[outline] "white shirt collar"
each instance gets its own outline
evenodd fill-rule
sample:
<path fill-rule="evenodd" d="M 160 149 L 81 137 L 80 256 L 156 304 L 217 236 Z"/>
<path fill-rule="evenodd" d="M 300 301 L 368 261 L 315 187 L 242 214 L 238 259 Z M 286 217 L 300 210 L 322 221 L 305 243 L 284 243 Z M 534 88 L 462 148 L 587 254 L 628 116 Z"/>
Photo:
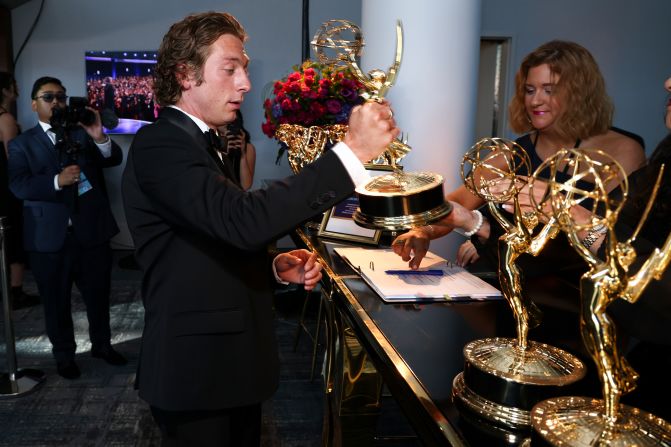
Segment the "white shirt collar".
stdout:
<path fill-rule="evenodd" d="M 199 127 L 202 132 L 208 132 L 210 129 L 208 125 L 203 121 L 197 117 L 186 112 L 177 106 L 175 105 L 169 105 L 168 107 L 174 108 L 174 109 L 178 110 L 186 115 Z"/>
<path fill-rule="evenodd" d="M 45 133 L 48 131 L 51 131 L 51 126 L 49 123 L 45 123 L 41 121 L 38 121 L 39 124 Z"/>

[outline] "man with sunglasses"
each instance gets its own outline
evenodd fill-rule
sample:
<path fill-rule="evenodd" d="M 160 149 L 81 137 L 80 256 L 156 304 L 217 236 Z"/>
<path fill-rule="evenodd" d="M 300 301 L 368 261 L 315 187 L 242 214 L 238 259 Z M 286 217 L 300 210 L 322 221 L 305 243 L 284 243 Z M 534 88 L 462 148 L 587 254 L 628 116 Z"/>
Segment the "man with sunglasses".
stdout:
<path fill-rule="evenodd" d="M 79 124 L 61 129 L 53 129 L 50 123 L 54 110 L 66 108 L 66 90 L 59 79 L 43 76 L 34 82 L 31 97 L 31 109 L 37 113 L 38 124 L 10 142 L 8 167 L 11 191 L 24 202 L 24 244 L 44 305 L 46 329 L 57 365 L 58 374 L 67 379 L 74 379 L 80 376 L 80 371 L 74 360 L 76 347 L 71 310 L 71 294 L 73 281 L 77 286 L 86 306 L 92 355 L 115 365 L 126 364 L 126 359 L 112 348 L 109 317 L 110 272 L 112 259 L 109 239 L 119 231 L 109 205 L 102 168 L 120 165 L 123 151 L 104 133 L 99 114 L 93 110 L 95 121 L 89 125 Z"/>

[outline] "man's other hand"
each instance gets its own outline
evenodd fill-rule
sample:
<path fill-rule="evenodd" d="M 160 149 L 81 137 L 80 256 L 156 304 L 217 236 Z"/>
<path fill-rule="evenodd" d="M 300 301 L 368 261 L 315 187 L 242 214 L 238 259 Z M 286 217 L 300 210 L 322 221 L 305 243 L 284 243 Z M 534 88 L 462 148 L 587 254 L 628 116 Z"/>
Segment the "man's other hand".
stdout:
<path fill-rule="evenodd" d="M 321 279 L 322 277 L 321 271 L 322 267 L 317 261 L 317 255 L 304 249 L 300 249 L 280 254 L 274 259 L 277 275 L 284 281 L 299 284 L 304 284 L 305 290 L 312 290 Z"/>

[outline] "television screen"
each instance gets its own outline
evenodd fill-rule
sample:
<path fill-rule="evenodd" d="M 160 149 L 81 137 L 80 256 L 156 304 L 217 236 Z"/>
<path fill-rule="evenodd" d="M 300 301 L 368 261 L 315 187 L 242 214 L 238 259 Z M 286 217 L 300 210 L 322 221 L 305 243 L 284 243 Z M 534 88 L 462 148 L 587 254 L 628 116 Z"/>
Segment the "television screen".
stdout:
<path fill-rule="evenodd" d="M 154 102 L 152 86 L 153 73 L 157 57 L 156 51 L 86 51 L 85 56 L 85 63 L 88 101 L 90 106 L 102 112 L 105 108 L 111 110 L 119 119 L 119 125 L 107 131 L 116 134 L 134 134 L 142 126 L 156 120 L 158 112 L 158 105 Z"/>

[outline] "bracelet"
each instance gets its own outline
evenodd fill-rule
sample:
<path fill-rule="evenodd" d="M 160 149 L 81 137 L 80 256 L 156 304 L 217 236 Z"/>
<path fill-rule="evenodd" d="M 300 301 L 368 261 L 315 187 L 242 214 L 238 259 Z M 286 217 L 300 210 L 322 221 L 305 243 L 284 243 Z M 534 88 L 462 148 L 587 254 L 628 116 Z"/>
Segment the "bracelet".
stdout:
<path fill-rule="evenodd" d="M 608 227 L 603 224 L 598 224 L 590 230 L 587 234 L 585 238 L 580 241 L 583 246 L 587 249 L 589 249 L 601 236 L 607 232 Z"/>
<path fill-rule="evenodd" d="M 476 224 L 471 230 L 463 232 L 464 236 L 469 238 L 478 232 L 481 228 L 483 224 L 484 220 L 482 213 L 478 210 L 477 209 L 472 211 L 476 216 Z"/>
<path fill-rule="evenodd" d="M 106 139 L 101 142 L 98 142 L 94 140 L 94 143 L 97 145 L 102 145 L 107 143 L 111 140 L 110 139 L 109 135 L 105 134 L 104 133 L 105 138 Z"/>

